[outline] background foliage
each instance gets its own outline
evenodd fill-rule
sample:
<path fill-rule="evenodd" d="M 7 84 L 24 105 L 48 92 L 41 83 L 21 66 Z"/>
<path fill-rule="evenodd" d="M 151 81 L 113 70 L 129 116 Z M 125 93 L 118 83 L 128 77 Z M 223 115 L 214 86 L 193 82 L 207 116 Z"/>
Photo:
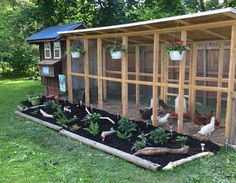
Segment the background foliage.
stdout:
<path fill-rule="evenodd" d="M 0 0 L 0 73 L 8 72 L 19 75 L 31 74 L 32 69 L 36 64 L 38 60 L 38 50 L 37 46 L 26 43 L 25 39 L 30 35 L 38 31 L 50 26 L 58 25 L 73 22 L 84 22 L 89 27 L 95 27 L 119 24 L 139 21 L 165 17 L 215 9 L 236 6 L 236 0 L 226 0 L 222 1 L 216 0 L 136 0 Z"/>

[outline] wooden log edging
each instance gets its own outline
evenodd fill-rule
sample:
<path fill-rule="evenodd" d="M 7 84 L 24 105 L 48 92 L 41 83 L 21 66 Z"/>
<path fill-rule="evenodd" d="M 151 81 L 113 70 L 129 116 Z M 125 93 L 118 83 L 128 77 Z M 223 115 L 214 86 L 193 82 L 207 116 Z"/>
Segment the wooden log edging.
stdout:
<path fill-rule="evenodd" d="M 150 170 L 155 171 L 161 167 L 161 165 L 157 164 L 133 155 L 122 151 L 111 147 L 97 142 L 86 138 L 73 133 L 63 129 L 58 132 L 65 136 L 66 136 L 81 142 L 92 147 L 103 151 L 110 154 L 121 158 L 126 160 L 127 161 L 135 164 L 139 166 Z"/>
<path fill-rule="evenodd" d="M 199 153 L 189 157 L 185 158 L 172 162 L 168 163 L 164 168 L 163 166 L 163 170 L 169 170 L 174 168 L 175 167 L 191 161 L 197 159 L 207 156 L 212 155 L 214 154 L 211 152 L 201 152 L 203 153 Z"/>
<path fill-rule="evenodd" d="M 18 111 L 13 112 L 17 115 L 32 121 L 47 127 L 52 129 L 56 131 L 59 131 L 64 128 L 60 127 L 62 126 L 55 125 L 46 121 L 41 120 L 37 118 L 31 116 Z"/>

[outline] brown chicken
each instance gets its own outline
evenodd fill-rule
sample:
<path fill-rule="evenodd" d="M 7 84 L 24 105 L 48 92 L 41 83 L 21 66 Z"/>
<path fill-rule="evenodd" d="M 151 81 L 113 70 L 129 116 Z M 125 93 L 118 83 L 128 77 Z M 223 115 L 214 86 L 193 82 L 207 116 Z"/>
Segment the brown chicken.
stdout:
<path fill-rule="evenodd" d="M 205 125 L 209 123 L 210 123 L 212 116 L 214 116 L 214 111 L 212 111 L 209 113 L 205 114 L 201 114 L 197 111 L 195 111 L 195 113 L 193 117 L 193 123 L 197 124 L 199 126 Z M 218 120 L 216 120 L 215 125 L 217 126 L 221 125 L 220 124 Z"/>

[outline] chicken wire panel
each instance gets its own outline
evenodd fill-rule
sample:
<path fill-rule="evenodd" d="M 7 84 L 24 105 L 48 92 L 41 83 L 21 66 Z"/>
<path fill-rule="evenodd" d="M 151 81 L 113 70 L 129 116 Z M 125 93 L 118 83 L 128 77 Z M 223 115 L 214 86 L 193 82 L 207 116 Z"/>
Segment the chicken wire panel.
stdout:
<path fill-rule="evenodd" d="M 88 49 L 87 54 L 88 52 L 89 66 L 89 74 L 93 75 L 97 75 L 97 41 L 95 40 L 89 40 L 88 43 Z"/>
<path fill-rule="evenodd" d="M 150 102 L 152 97 L 152 86 L 140 85 L 140 105 L 143 106 L 150 106 Z"/>
<path fill-rule="evenodd" d="M 73 101 L 77 103 L 81 101 L 85 102 L 84 101 L 84 97 L 85 93 L 83 92 L 85 92 L 84 87 L 85 89 L 84 78 L 82 77 L 72 76 L 72 87 L 73 97 Z"/>
<path fill-rule="evenodd" d="M 118 115 L 122 114 L 122 110 L 121 95 L 121 83 L 117 82 L 110 81 L 106 81 L 106 87 L 104 91 L 104 104 L 103 109 L 110 113 Z M 106 95 L 106 99 L 105 97 Z"/>
<path fill-rule="evenodd" d="M 84 56 L 82 55 L 78 58 L 71 58 L 71 71 L 75 73 L 84 73 Z M 72 41 L 71 42 L 71 47 L 74 48 L 83 48 L 83 41 L 81 40 L 77 41 L 79 40 L 74 40 Z"/>
<path fill-rule="evenodd" d="M 89 79 L 89 90 L 90 104 L 94 105 L 98 103 L 98 88 L 97 79 Z"/>

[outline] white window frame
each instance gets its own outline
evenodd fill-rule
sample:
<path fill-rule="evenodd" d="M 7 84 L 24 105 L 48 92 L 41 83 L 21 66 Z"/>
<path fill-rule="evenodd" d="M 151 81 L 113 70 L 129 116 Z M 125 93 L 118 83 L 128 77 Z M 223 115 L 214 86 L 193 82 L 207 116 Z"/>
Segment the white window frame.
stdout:
<path fill-rule="evenodd" d="M 49 42 L 45 42 L 44 45 L 44 58 L 47 59 L 51 59 L 52 58 L 51 49 L 51 43 Z M 46 55 L 46 51 L 49 51 L 49 56 Z M 49 44 L 49 48 L 48 46 Z"/>
<path fill-rule="evenodd" d="M 53 47 L 54 45 L 54 56 L 55 59 L 60 59 L 61 57 L 61 46 L 60 41 L 56 41 L 58 42 L 54 42 Z M 59 51 L 59 55 L 57 58 L 55 55 L 56 55 L 55 52 L 58 51 Z M 55 45 L 58 44 L 59 46 L 60 47 L 56 47 Z"/>

